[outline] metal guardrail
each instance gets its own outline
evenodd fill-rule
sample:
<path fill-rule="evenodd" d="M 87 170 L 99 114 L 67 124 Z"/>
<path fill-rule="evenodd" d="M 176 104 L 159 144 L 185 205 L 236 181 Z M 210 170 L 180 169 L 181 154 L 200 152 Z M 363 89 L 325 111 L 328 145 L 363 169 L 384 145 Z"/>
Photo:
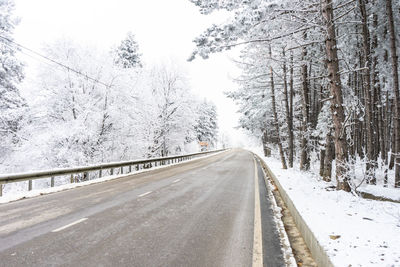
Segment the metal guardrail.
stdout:
<path fill-rule="evenodd" d="M 147 159 L 143 159 L 131 161 L 105 163 L 96 165 L 70 168 L 64 168 L 31 172 L 19 173 L 3 175 L 0 175 L 0 196 L 2 196 L 2 189 L 4 184 L 26 181 L 29 181 L 28 190 L 32 190 L 32 180 L 52 177 L 51 178 L 50 186 L 55 187 L 55 177 L 70 175 L 70 183 L 85 181 L 100 178 L 109 170 L 109 175 L 120 174 L 124 174 L 124 170 L 127 173 L 131 173 L 134 166 L 136 170 L 152 168 L 153 166 L 160 166 L 192 159 L 192 158 L 208 154 L 220 152 L 227 149 L 221 149 L 219 150 L 215 150 L 184 155 Z M 90 179 L 91 172 L 99 172 L 93 176 L 95 178 Z M 114 172 L 116 168 L 118 170 Z"/>

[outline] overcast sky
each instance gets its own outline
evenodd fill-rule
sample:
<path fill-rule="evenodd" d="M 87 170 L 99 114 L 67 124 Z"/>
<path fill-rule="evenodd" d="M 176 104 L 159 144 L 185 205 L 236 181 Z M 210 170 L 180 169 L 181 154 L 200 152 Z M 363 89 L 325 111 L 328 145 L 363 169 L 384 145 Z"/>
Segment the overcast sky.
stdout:
<path fill-rule="evenodd" d="M 211 24 L 224 21 L 228 15 L 223 13 L 208 15 L 201 15 L 196 7 L 187 0 L 43 0 L 16 0 L 16 14 L 20 17 L 21 21 L 16 30 L 15 35 L 16 41 L 30 48 L 40 50 L 44 43 L 48 43 L 63 37 L 71 38 L 81 43 L 86 43 L 106 49 L 118 44 L 126 35 L 127 31 L 132 31 L 136 36 L 145 63 L 150 64 L 173 60 L 182 66 L 187 72 L 194 93 L 211 100 L 216 104 L 218 109 L 220 130 L 230 133 L 235 143 L 244 141 L 244 135 L 232 128 L 237 125 L 238 114 L 236 113 L 237 107 L 223 95 L 223 91 L 234 89 L 236 85 L 231 81 L 230 77 L 237 75 L 238 71 L 229 58 L 234 54 L 213 54 L 209 60 L 197 59 L 190 63 L 186 61 L 194 48 L 192 40 Z M 28 68 L 33 65 L 28 63 Z"/>

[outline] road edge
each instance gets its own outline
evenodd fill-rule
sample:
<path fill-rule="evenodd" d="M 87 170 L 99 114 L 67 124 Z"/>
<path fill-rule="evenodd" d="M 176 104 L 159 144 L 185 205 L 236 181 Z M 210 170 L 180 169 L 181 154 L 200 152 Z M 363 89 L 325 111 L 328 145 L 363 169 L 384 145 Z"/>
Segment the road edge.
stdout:
<path fill-rule="evenodd" d="M 253 256 L 252 267 L 263 267 L 263 253 L 262 234 L 261 211 L 260 202 L 260 198 L 259 181 L 257 163 L 255 158 L 253 158 L 254 164 L 254 183 L 255 188 L 254 193 L 255 193 L 254 206 L 254 225 L 253 248 Z"/>
<path fill-rule="evenodd" d="M 269 178 L 271 178 L 278 190 L 282 198 L 293 218 L 298 229 L 310 251 L 312 256 L 317 264 L 318 266 L 329 267 L 334 267 L 329 257 L 326 252 L 320 244 L 314 234 L 308 226 L 297 209 L 293 202 L 288 195 L 281 185 L 279 181 L 275 175 L 268 166 L 262 158 L 257 155 L 258 154 L 253 153 L 261 162 Z"/>

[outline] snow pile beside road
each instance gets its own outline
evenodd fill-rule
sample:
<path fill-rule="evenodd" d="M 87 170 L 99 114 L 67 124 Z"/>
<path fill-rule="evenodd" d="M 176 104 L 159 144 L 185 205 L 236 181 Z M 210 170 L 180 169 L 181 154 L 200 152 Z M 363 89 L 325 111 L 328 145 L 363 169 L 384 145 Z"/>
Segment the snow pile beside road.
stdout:
<path fill-rule="evenodd" d="M 312 174 L 293 169 L 287 170 L 282 170 L 280 160 L 262 157 L 275 175 L 294 203 L 307 224 L 326 251 L 335 266 L 400 266 L 400 204 L 380 201 L 363 199 L 346 192 L 333 190 L 330 187 L 335 184 L 325 182 Z"/>

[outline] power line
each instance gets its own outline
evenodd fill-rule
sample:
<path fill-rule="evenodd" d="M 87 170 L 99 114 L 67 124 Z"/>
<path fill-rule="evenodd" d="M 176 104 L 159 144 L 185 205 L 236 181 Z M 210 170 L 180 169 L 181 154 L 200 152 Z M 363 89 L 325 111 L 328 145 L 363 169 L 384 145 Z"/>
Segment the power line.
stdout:
<path fill-rule="evenodd" d="M 0 38 L 7 41 L 8 42 L 15 45 L 20 48 L 30 52 L 37 56 L 38 56 L 57 65 L 62 67 L 79 75 L 83 76 L 89 80 L 90 80 L 103 85 L 109 88 L 112 85 L 108 85 L 99 80 L 95 78 L 93 78 L 87 75 L 62 63 L 50 58 L 35 51 L 16 42 L 6 37 L 0 35 Z"/>

